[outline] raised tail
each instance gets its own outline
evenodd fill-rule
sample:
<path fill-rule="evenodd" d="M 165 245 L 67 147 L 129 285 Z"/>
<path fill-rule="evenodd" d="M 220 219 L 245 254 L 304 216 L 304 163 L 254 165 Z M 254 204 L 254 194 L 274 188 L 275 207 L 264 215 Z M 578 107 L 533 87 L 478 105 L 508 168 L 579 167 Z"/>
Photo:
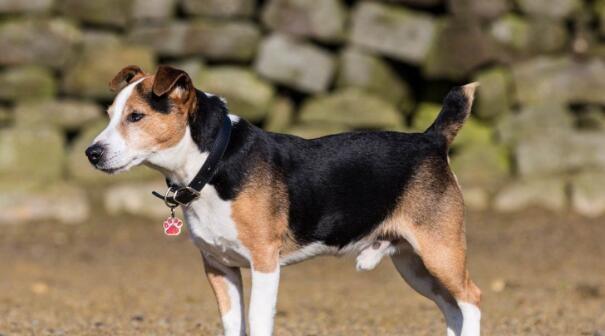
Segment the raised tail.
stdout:
<path fill-rule="evenodd" d="M 453 88 L 445 97 L 441 111 L 431 126 L 425 132 L 424 134 L 440 136 L 444 137 L 448 147 L 452 143 L 456 135 L 462 126 L 465 120 L 469 117 L 474 97 L 474 93 L 479 84 L 477 81 L 466 85 Z"/>

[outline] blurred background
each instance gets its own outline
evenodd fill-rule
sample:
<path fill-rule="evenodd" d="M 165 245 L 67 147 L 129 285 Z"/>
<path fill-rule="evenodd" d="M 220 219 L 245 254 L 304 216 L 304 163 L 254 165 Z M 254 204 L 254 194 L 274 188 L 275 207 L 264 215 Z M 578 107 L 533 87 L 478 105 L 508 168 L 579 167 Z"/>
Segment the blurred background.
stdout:
<path fill-rule="evenodd" d="M 466 124 L 453 149 L 453 167 L 462 183 L 469 208 L 512 212 L 534 205 L 560 212 L 570 210 L 592 218 L 605 212 L 605 149 L 605 94 L 605 1 L 556 0 L 449 0 L 350 1 L 338 0 L 102 0 L 0 0 L 0 51 L 0 185 L 4 191 L 0 201 L 0 222 L 51 218 L 67 222 L 81 222 L 90 217 L 91 199 L 84 190 L 93 187 L 108 212 L 157 216 L 156 202 L 147 205 L 149 186 L 140 183 L 159 176 L 143 168 L 115 178 L 92 170 L 82 152 L 106 122 L 105 110 L 113 97 L 106 84 L 124 65 L 135 64 L 152 73 L 159 63 L 170 63 L 187 71 L 200 89 L 226 97 L 231 111 L 271 131 L 285 132 L 310 137 L 357 129 L 424 130 L 433 120 L 444 96 L 452 86 L 476 80 L 482 84 L 472 120 Z"/>
<path fill-rule="evenodd" d="M 197 254 L 183 239 L 163 241 L 160 225 L 168 210 L 149 193 L 164 188 L 162 176 L 142 166 L 119 176 L 107 176 L 91 168 L 83 151 L 108 121 L 104 111 L 114 98 L 107 84 L 123 66 L 135 64 L 152 73 L 158 64 L 172 64 L 187 71 L 199 89 L 226 97 L 231 111 L 268 130 L 312 137 L 352 130 L 424 131 L 439 112 L 441 100 L 452 86 L 474 81 L 481 83 L 472 118 L 467 122 L 452 148 L 452 165 L 460 181 L 470 213 L 468 226 L 471 260 L 487 298 L 487 330 L 494 334 L 595 334 L 605 331 L 602 270 L 605 200 L 605 0 L 94 0 L 0 0 L 0 230 L 0 293 L 0 334 L 50 334 L 63 332 L 113 334 L 161 330 L 158 334 L 217 333 L 218 321 L 206 283 L 201 281 Z M 278 323 L 279 334 L 353 334 L 442 333 L 438 315 L 430 304 L 406 291 L 404 307 L 416 312 L 403 319 L 388 296 L 379 299 L 369 291 L 376 281 L 405 293 L 403 286 L 390 269 L 354 281 L 336 274 L 332 282 L 351 284 L 330 301 L 318 286 L 319 299 L 307 302 L 308 317 L 296 310 L 306 297 L 285 297 Z M 324 261 L 292 270 L 292 293 L 309 286 L 303 275 L 341 267 Z M 158 306 L 184 310 L 186 319 L 166 320 Z M 342 301 L 364 291 L 345 317 L 337 315 Z M 180 257 L 174 244 L 191 255 L 186 272 L 171 260 Z M 305 318 L 343 327 L 333 329 L 304 325 Z M 139 302 L 140 296 L 159 294 L 160 302 Z M 571 312 L 563 302 L 574 302 L 584 310 Z M 162 285 L 170 281 L 182 282 L 171 291 Z M 191 279 L 197 280 L 195 290 L 175 289 L 188 286 Z M 381 319 L 365 311 L 385 309 Z M 151 259 L 158 259 L 163 271 L 157 270 Z M 210 313 L 199 315 L 200 305 Z M 350 262 L 342 273 L 352 272 Z"/>

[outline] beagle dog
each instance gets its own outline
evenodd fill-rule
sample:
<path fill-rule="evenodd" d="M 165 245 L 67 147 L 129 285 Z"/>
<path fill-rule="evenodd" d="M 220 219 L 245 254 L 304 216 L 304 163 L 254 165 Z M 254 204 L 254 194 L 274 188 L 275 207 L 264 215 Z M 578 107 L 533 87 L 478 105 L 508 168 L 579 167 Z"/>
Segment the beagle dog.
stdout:
<path fill-rule="evenodd" d="M 167 66 L 160 66 L 155 74 L 147 74 L 136 66 L 127 66 L 110 83 L 111 88 L 119 92 L 108 110 L 110 121 L 86 152 L 90 161 L 96 168 L 108 173 L 118 173 L 141 164 L 157 169 L 173 183 L 188 185 L 209 157 L 225 121 L 230 127 L 229 141 L 208 182 L 192 201 L 183 204 L 186 226 L 195 245 L 200 249 L 207 277 L 216 297 L 225 335 L 246 335 L 246 329 L 240 268 L 251 268 L 251 294 L 249 312 L 249 334 L 255 336 L 272 335 L 281 267 L 321 255 L 355 254 L 358 270 L 372 270 L 385 256 L 389 256 L 403 279 L 419 293 L 435 302 L 445 316 L 447 335 L 480 335 L 480 291 L 467 272 L 463 198 L 455 176 L 449 166 L 448 149 L 470 112 L 476 83 L 453 88 L 445 98 L 442 110 L 432 125 L 424 133 L 372 132 L 351 132 L 307 140 L 296 136 L 267 132 L 228 112 L 227 103 L 221 98 L 196 89 L 186 72 Z"/>

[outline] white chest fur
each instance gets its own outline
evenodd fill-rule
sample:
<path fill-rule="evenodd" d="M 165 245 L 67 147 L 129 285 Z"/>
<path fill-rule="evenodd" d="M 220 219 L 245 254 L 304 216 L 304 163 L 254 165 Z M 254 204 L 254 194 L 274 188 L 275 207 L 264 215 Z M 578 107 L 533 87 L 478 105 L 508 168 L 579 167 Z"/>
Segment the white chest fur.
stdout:
<path fill-rule="evenodd" d="M 231 201 L 222 200 L 214 187 L 210 185 L 206 185 L 202 191 L 200 198 L 184 209 L 185 220 L 194 243 L 205 253 L 211 255 L 217 260 L 229 266 L 242 267 L 249 267 L 250 261 L 250 253 L 241 243 L 238 239 L 238 235 L 236 225 L 231 216 Z"/>

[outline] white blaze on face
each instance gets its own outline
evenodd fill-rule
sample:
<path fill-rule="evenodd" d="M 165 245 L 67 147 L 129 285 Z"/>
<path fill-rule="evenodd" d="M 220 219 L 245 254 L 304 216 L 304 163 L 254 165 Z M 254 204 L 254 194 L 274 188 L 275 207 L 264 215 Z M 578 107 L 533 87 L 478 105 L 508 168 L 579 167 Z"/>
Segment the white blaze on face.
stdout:
<path fill-rule="evenodd" d="M 142 162 L 144 158 L 138 153 L 128 146 L 125 140 L 119 130 L 119 126 L 123 119 L 123 115 L 125 112 L 127 102 L 137 84 L 144 80 L 144 77 L 127 86 L 119 92 L 110 108 L 110 121 L 108 125 L 95 139 L 93 143 L 103 145 L 105 151 L 103 160 L 100 168 L 105 169 L 119 171 L 125 170 Z"/>

